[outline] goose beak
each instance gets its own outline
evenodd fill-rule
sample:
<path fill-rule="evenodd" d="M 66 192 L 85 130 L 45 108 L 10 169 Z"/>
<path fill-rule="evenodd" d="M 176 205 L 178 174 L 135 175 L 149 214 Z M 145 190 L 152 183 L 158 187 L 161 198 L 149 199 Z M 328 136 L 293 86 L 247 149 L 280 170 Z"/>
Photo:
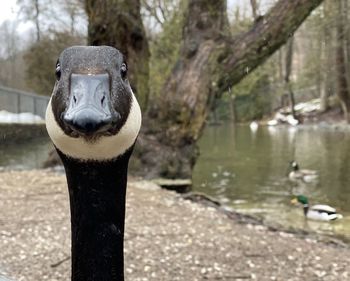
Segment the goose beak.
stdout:
<path fill-rule="evenodd" d="M 293 198 L 290 202 L 291 203 L 294 205 L 297 205 L 298 203 L 298 202 L 297 198 Z"/>
<path fill-rule="evenodd" d="M 120 116 L 113 108 L 111 104 L 110 91 L 110 79 L 109 74 L 106 73 L 102 74 L 89 75 L 83 74 L 72 74 L 70 78 L 70 96 L 69 105 L 65 112 L 63 112 L 61 117 L 63 122 L 73 131 L 74 131 L 80 135 L 87 136 L 95 135 L 97 133 L 104 133 L 111 129 L 120 117 Z"/>

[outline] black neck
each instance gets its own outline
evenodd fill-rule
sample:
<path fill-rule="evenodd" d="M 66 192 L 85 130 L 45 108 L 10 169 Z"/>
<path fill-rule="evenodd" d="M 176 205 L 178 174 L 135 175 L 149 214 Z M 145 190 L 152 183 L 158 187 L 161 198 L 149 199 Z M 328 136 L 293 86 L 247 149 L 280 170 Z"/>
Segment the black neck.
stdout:
<path fill-rule="evenodd" d="M 304 204 L 303 207 L 305 217 L 306 216 L 309 209 L 309 205 L 308 204 Z"/>
<path fill-rule="evenodd" d="M 67 157 L 58 151 L 65 167 L 69 191 L 71 215 L 72 259 L 72 281 L 124 281 L 123 252 L 124 225 L 125 217 L 125 199 L 127 180 L 127 175 L 128 161 L 131 153 L 131 149 L 118 158 L 107 162 L 81 162 Z"/>

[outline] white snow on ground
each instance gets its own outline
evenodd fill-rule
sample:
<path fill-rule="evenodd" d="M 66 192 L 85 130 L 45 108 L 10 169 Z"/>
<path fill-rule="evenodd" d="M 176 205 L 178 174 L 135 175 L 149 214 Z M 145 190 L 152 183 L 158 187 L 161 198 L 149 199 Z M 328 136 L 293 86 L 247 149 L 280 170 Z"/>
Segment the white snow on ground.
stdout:
<path fill-rule="evenodd" d="M 27 112 L 23 113 L 12 113 L 4 110 L 0 110 L 0 123 L 17 123 L 28 124 L 39 123 L 43 123 L 45 122 L 44 119 L 37 115 L 35 115 L 32 113 Z"/>
<path fill-rule="evenodd" d="M 269 126 L 275 126 L 281 124 L 286 124 L 286 123 L 290 125 L 295 126 L 299 124 L 299 121 L 294 118 L 291 114 L 289 105 L 286 107 L 282 108 L 278 111 L 276 112 L 275 117 L 267 122 L 268 127 Z M 297 114 L 305 114 L 320 110 L 320 99 L 318 98 L 314 99 L 307 102 L 299 103 L 294 106 L 294 109 Z"/>

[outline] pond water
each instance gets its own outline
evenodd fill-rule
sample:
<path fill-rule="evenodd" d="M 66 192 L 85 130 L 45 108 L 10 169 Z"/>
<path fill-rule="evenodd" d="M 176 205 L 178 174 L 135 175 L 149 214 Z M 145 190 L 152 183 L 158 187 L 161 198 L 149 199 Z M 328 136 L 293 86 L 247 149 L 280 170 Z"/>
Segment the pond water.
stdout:
<path fill-rule="evenodd" d="M 335 233 L 350 238 L 350 131 L 328 127 L 317 128 L 312 126 L 298 127 L 259 127 L 256 132 L 252 132 L 249 126 L 232 126 L 230 123 L 214 127 L 207 127 L 200 142 L 201 155 L 195 168 L 193 178 L 194 190 L 208 194 L 238 211 L 259 216 L 268 222 L 281 224 L 288 227 L 302 228 L 329 234 Z M 294 195 L 302 194 L 307 196 L 311 204 L 321 203 L 330 205 L 336 208 L 345 218 L 331 223 L 321 222 L 305 221 L 302 208 L 294 206 L 289 203 Z M 290 160 L 297 160 L 301 168 L 317 170 L 320 174 L 317 182 L 307 184 L 302 182 L 298 183 L 292 182 L 288 179 L 287 172 Z"/>
<path fill-rule="evenodd" d="M 193 178 L 194 190 L 205 193 L 240 212 L 256 215 L 271 223 L 275 223 L 289 227 L 301 228 L 330 234 L 334 233 L 350 237 L 350 130 L 344 131 L 326 127 L 322 128 L 306 127 L 282 127 L 274 128 L 260 127 L 254 134 L 248 126 L 233 126 L 229 123 L 219 126 L 206 128 L 203 136 L 200 141 L 200 147 L 201 155 L 195 168 Z M 40 168 L 52 146 L 47 137 L 14 145 L 0 145 L 0 166 L 12 169 L 25 169 Z M 310 203 L 321 203 L 331 205 L 345 216 L 342 220 L 330 223 L 305 222 L 302 209 L 291 205 L 290 201 L 294 194 L 303 194 L 309 197 Z M 302 168 L 313 169 L 319 171 L 319 180 L 314 183 L 292 183 L 286 175 L 289 162 L 293 159 L 297 160 Z"/>
<path fill-rule="evenodd" d="M 34 138 L 33 140 L 29 140 L 14 144 L 10 144 L 0 145 L 0 167 L 6 167 L 6 169 L 30 169 L 41 168 L 42 164 L 47 158 L 49 150 L 53 147 L 48 138 Z"/>

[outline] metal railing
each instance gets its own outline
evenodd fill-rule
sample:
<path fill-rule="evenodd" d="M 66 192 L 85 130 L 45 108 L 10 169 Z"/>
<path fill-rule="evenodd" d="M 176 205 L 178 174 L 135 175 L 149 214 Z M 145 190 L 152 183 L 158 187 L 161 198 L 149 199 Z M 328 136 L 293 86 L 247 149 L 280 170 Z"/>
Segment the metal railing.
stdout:
<path fill-rule="evenodd" d="M 2 86 L 0 86 L 0 110 L 5 110 L 14 113 L 18 113 L 29 112 L 39 116 L 45 119 L 45 114 L 46 108 L 50 98 L 45 96 L 41 96 L 36 94 L 23 91 Z"/>

